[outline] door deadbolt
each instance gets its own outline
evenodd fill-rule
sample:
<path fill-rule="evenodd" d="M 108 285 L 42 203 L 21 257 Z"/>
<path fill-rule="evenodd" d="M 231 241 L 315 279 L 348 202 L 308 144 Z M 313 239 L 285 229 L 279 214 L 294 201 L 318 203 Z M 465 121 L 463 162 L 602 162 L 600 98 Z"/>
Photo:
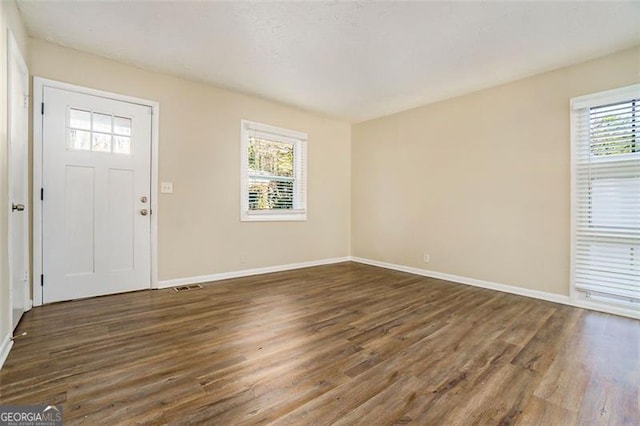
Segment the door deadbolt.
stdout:
<path fill-rule="evenodd" d="M 12 213 L 13 211 L 17 211 L 21 212 L 25 210 L 25 205 L 23 204 L 18 204 L 12 203 Z"/>
<path fill-rule="evenodd" d="M 146 209 L 142 209 L 141 211 L 140 209 L 140 214 L 143 216 L 147 216 L 148 214 L 148 210 Z"/>
<path fill-rule="evenodd" d="M 140 200 L 142 203 L 147 203 L 148 199 L 146 196 L 142 196 L 141 195 Z"/>

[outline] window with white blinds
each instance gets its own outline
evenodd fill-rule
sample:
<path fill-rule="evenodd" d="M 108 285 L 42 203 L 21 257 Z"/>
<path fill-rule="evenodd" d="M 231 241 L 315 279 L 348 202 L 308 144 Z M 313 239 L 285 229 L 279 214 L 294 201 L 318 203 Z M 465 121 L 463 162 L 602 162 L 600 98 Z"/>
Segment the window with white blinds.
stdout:
<path fill-rule="evenodd" d="M 589 298 L 640 305 L 640 84 L 629 87 L 572 99 L 572 233 L 572 284 L 575 292 Z"/>
<path fill-rule="evenodd" d="M 244 120 L 241 120 L 241 221 L 275 221 L 306 220 L 306 190 L 307 158 L 306 151 L 307 135 L 299 132 Z"/>

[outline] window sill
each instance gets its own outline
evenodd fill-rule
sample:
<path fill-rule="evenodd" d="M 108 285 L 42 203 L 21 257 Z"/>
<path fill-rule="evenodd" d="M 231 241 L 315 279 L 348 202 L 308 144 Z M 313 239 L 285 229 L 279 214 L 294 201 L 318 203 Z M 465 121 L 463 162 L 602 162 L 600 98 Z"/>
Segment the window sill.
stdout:
<path fill-rule="evenodd" d="M 282 222 L 289 221 L 307 221 L 307 216 L 306 212 L 286 213 L 260 212 L 254 212 L 250 213 L 244 212 L 246 213 L 241 214 L 241 222 L 269 222 L 278 221 Z"/>
<path fill-rule="evenodd" d="M 608 298 L 588 297 L 583 293 L 575 290 L 570 298 L 570 304 L 585 309 L 593 310 L 637 319 L 640 319 L 640 311 L 637 303 L 613 300 Z"/>

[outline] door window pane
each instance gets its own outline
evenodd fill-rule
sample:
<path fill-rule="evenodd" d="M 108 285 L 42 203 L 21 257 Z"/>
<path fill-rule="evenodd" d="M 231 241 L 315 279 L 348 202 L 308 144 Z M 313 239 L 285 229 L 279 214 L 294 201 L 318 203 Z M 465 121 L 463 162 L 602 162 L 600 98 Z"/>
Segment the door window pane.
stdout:
<path fill-rule="evenodd" d="M 114 129 L 113 133 L 118 135 L 129 136 L 131 135 L 131 119 L 122 117 L 114 117 Z"/>
<path fill-rule="evenodd" d="M 112 133 L 112 116 L 104 114 L 96 113 L 94 111 L 93 118 L 93 131 L 97 132 Z"/>
<path fill-rule="evenodd" d="M 89 111 L 85 111 L 71 108 L 69 112 L 70 122 L 70 127 L 76 129 L 87 130 L 91 130 L 91 114 Z"/>
<path fill-rule="evenodd" d="M 69 135 L 67 143 L 67 149 L 72 150 L 91 150 L 90 135 L 92 134 L 88 131 L 79 130 L 73 129 L 69 129 Z"/>
<path fill-rule="evenodd" d="M 109 134 L 97 133 L 93 133 L 93 139 L 92 150 L 99 152 L 111 152 L 111 135 Z"/>
<path fill-rule="evenodd" d="M 121 136 L 115 135 L 113 142 L 113 152 L 119 154 L 131 154 L 131 138 L 127 136 Z"/>

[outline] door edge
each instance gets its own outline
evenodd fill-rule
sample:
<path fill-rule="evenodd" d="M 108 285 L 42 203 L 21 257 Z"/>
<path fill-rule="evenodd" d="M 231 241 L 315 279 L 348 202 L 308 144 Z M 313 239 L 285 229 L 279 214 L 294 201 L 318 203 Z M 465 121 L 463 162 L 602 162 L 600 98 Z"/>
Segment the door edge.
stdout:
<path fill-rule="evenodd" d="M 29 69 L 11 30 L 7 28 L 7 127 L 7 195 L 8 209 L 12 202 L 11 183 L 12 167 L 11 163 L 12 155 L 11 141 L 9 139 L 12 133 L 11 120 L 13 98 L 11 90 L 9 88 L 13 80 L 10 61 L 17 60 L 18 65 L 26 76 L 27 85 L 26 90 L 28 96 L 29 90 L 28 84 L 29 78 Z M 15 231 L 12 225 L 11 216 L 8 216 L 7 227 L 7 254 L 9 283 L 9 314 L 10 334 L 12 335 L 17 323 L 14 324 L 13 311 L 14 306 L 13 301 L 13 282 L 15 271 L 12 271 L 12 266 L 14 254 L 12 248 L 12 241 Z M 31 289 L 28 284 L 29 276 L 29 267 L 31 263 L 29 248 L 29 228 L 27 224 L 24 253 L 25 257 L 26 276 L 27 281 L 24 285 L 27 294 L 23 296 L 31 302 L 32 297 L 28 294 Z M 25 184 L 27 188 L 27 195 L 25 202 L 28 198 L 28 154 L 27 156 L 27 170 L 23 173 L 26 179 Z M 29 113 L 27 109 L 27 130 L 29 126 Z M 26 308 L 32 303 L 25 303 L 25 312 L 31 308 Z M 29 142 L 27 133 L 27 153 Z M 27 215 L 29 210 L 27 207 Z"/>

